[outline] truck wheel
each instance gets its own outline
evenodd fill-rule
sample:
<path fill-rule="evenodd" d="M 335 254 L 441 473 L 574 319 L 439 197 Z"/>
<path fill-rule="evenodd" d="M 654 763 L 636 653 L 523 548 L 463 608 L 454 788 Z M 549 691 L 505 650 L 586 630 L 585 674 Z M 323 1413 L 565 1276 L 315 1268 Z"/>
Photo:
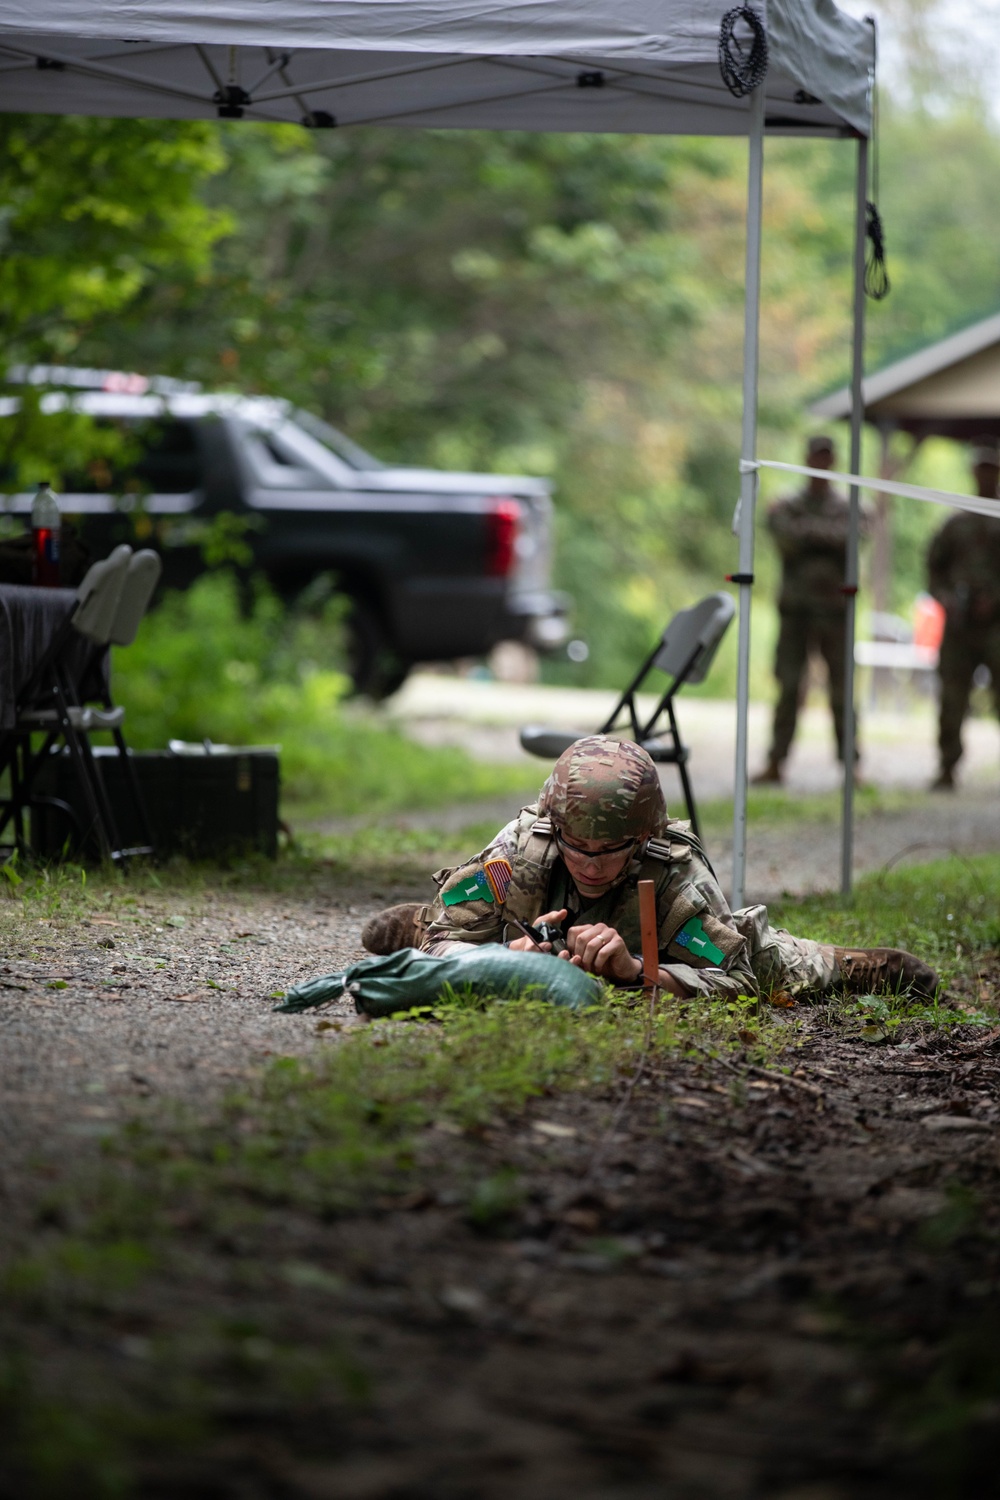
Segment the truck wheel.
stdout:
<path fill-rule="evenodd" d="M 394 649 L 376 612 L 366 600 L 352 596 L 346 618 L 347 636 L 347 665 L 355 693 L 378 701 L 389 696 L 401 686 L 409 672 L 409 664 L 404 662 Z"/>

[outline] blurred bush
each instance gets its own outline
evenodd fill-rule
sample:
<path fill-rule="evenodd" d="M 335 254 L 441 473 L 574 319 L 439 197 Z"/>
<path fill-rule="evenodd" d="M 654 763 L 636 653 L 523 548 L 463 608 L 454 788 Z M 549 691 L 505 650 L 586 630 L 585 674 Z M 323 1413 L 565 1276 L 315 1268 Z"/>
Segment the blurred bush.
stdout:
<path fill-rule="evenodd" d="M 245 590 L 230 570 L 205 573 L 187 592 L 170 592 L 144 622 L 134 645 L 114 654 L 115 699 L 126 707 L 129 741 L 136 749 L 165 747 L 170 738 L 237 744 L 281 744 L 283 799 L 301 813 L 336 815 L 391 812 L 522 791 L 526 785 L 523 768 L 476 763 L 458 748 L 423 748 L 355 704 L 344 705 L 350 683 L 343 669 L 342 601 L 334 596 L 314 612 L 289 610 L 259 581 Z"/>

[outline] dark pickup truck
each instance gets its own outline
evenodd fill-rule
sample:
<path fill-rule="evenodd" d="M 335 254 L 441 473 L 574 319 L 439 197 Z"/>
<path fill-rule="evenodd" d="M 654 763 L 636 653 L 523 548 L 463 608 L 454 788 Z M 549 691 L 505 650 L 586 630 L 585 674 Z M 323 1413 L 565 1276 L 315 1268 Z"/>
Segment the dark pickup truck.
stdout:
<path fill-rule="evenodd" d="M 359 690 L 381 695 L 397 687 L 412 664 L 480 655 L 502 640 L 523 641 L 544 650 L 560 646 L 566 638 L 566 599 L 550 589 L 552 503 L 549 484 L 542 479 L 403 468 L 382 464 L 319 419 L 278 400 L 203 393 L 171 381 L 99 372 L 52 370 L 51 383 L 85 388 L 47 392 L 42 409 L 55 413 L 70 407 L 130 433 L 135 456 L 127 472 L 114 474 L 100 461 L 67 483 L 59 502 L 93 556 L 102 556 L 117 541 L 139 541 L 162 552 L 165 585 L 185 587 L 203 567 L 198 541 L 207 523 L 224 511 L 247 519 L 245 538 L 253 552 L 253 565 L 285 599 L 295 598 L 320 575 L 331 574 L 349 600 L 351 671 Z M 31 495 L 16 494 L 5 501 L 8 514 L 30 511 Z M 0 417 L 16 412 L 17 396 L 0 399 Z"/>

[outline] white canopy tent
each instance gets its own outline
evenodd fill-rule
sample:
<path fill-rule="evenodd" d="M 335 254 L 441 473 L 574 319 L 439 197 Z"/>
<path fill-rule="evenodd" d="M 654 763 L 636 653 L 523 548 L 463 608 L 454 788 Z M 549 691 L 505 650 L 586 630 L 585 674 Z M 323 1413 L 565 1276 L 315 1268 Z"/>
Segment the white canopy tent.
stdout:
<path fill-rule="evenodd" d="M 840 13 L 831 0 L 757 0 L 754 16 L 743 12 L 729 56 L 739 66 L 757 21 L 767 33 L 767 71 L 763 82 L 737 98 L 720 72 L 720 28 L 731 7 L 723 0 L 318 0 L 19 0 L 0 0 L 0 110 L 58 114 L 297 121 L 312 128 L 372 124 L 419 127 L 749 136 L 744 393 L 739 524 L 740 628 L 732 904 L 743 903 L 746 865 L 747 709 L 755 512 L 758 342 L 763 135 L 847 136 L 858 141 L 853 390 L 860 391 L 867 152 L 874 39 L 871 26 Z M 858 489 L 854 485 L 847 589 L 856 587 Z M 845 777 L 845 889 L 849 889 L 852 777 Z M 853 402 L 851 472 L 858 474 L 861 400 Z M 851 764 L 854 728 L 849 695 L 847 764 Z M 848 614 L 848 660 L 853 661 L 853 599 Z"/>

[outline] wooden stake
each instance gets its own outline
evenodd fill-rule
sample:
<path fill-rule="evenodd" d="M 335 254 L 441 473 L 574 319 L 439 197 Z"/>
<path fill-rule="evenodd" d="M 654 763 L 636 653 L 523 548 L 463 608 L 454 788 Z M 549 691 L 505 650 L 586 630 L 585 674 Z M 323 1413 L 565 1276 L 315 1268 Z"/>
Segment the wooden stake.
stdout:
<path fill-rule="evenodd" d="M 655 884 L 653 880 L 639 880 L 638 887 L 642 944 L 643 982 L 646 995 L 654 999 L 658 988 L 659 964 L 658 929 L 656 911 Z"/>

